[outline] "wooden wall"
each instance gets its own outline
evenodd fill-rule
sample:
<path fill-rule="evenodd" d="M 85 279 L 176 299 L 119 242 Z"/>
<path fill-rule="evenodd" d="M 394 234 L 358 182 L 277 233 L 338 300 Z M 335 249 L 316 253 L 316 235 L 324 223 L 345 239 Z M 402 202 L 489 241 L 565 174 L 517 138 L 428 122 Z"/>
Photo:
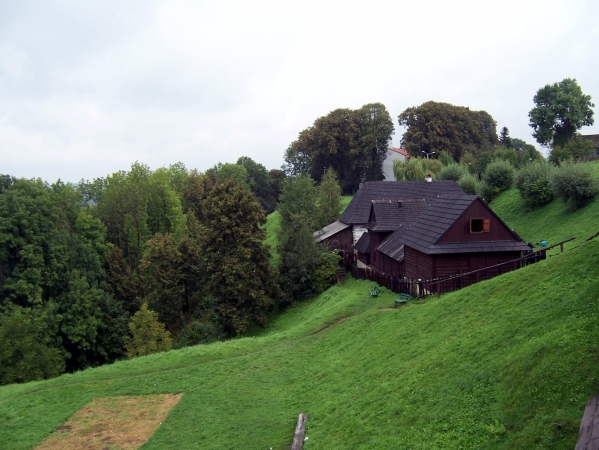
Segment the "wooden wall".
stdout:
<path fill-rule="evenodd" d="M 386 255 L 379 253 L 379 261 L 380 271 L 388 275 L 396 277 L 403 277 L 405 272 L 404 268 L 405 266 L 403 260 L 401 263 Z"/>
<path fill-rule="evenodd" d="M 433 278 L 433 257 L 406 246 L 404 247 L 405 277 L 412 279 L 416 279 L 420 278 L 424 280 Z"/>
<path fill-rule="evenodd" d="M 348 251 L 353 251 L 353 240 L 352 229 L 353 228 L 349 227 L 331 236 L 323 241 L 330 249 L 338 249 Z"/>
<path fill-rule="evenodd" d="M 488 241 L 516 241 L 517 239 L 511 232 L 481 200 L 477 199 L 456 221 L 448 231 L 439 239 L 438 243 L 457 242 Z M 470 232 L 470 219 L 490 219 L 490 232 L 472 233 Z"/>
<path fill-rule="evenodd" d="M 377 270 L 382 271 L 380 259 L 383 255 L 379 252 L 375 250 L 391 233 L 389 232 L 374 232 L 370 231 L 370 266 Z"/>
<path fill-rule="evenodd" d="M 503 263 L 516 259 L 520 257 L 520 252 L 494 252 L 492 253 L 449 254 L 439 255 L 434 255 L 434 278 L 439 278 L 454 275 L 458 273 L 464 273 Z M 505 266 L 501 267 L 501 273 L 513 270 L 511 266 Z M 499 269 L 495 269 L 493 272 L 500 273 Z"/>

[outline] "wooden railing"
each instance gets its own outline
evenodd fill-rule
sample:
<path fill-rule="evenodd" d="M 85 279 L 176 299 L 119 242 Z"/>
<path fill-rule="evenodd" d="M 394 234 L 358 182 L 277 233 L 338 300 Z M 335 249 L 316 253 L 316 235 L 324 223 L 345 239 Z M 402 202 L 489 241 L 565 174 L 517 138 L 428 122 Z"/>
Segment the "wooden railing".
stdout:
<path fill-rule="evenodd" d="M 372 269 L 359 268 L 354 265 L 349 266 L 352 276 L 357 279 L 367 279 L 396 293 L 406 293 L 416 297 L 424 297 L 435 294 L 439 297 L 441 293 L 454 291 L 478 282 L 490 279 L 502 274 L 546 259 L 546 251 L 559 246 L 561 251 L 564 252 L 564 243 L 574 240 L 575 236 L 568 239 L 513 260 L 464 273 L 457 273 L 451 276 L 426 280 L 416 280 L 391 276 Z"/>

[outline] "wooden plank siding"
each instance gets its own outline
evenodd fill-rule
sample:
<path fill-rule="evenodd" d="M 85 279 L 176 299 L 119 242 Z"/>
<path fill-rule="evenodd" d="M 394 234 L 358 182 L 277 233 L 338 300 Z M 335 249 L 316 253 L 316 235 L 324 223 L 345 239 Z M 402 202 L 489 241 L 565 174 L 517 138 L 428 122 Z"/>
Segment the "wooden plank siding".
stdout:
<path fill-rule="evenodd" d="M 430 279 L 434 278 L 433 270 L 434 266 L 434 262 L 433 257 L 406 246 L 404 250 L 405 256 L 405 277 L 412 279 Z"/>
<path fill-rule="evenodd" d="M 375 249 L 392 233 L 388 232 L 376 232 L 370 231 L 370 266 L 377 270 L 382 271 L 381 260 L 381 256 L 384 256 L 379 252 Z"/>
<path fill-rule="evenodd" d="M 495 214 L 491 212 L 489 208 L 484 205 L 480 199 L 476 199 L 464 212 L 436 243 L 470 242 L 491 241 L 517 241 L 517 239 Z M 486 232 L 470 233 L 470 219 L 489 219 L 490 231 Z"/>
<path fill-rule="evenodd" d="M 352 229 L 353 228 L 349 227 L 337 233 L 322 241 L 328 248 L 333 249 L 337 249 L 347 251 L 353 251 L 353 238 Z"/>
<path fill-rule="evenodd" d="M 401 263 L 386 255 L 379 253 L 379 258 L 380 271 L 388 275 L 396 277 L 403 277 L 404 273 L 404 260 Z"/>

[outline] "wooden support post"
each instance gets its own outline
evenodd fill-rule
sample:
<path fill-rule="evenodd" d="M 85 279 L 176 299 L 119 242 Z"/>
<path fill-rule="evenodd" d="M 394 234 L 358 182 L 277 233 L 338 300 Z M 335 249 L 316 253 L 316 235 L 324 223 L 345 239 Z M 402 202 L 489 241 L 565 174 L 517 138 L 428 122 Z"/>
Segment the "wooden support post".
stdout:
<path fill-rule="evenodd" d="M 587 403 L 581 423 L 577 442 L 575 450 L 595 450 L 599 449 L 599 396 L 591 398 Z"/>
<path fill-rule="evenodd" d="M 305 433 L 305 425 L 308 418 L 307 414 L 300 413 L 298 417 L 292 446 L 290 450 L 301 450 L 303 446 L 304 439 Z"/>
<path fill-rule="evenodd" d="M 562 243 L 560 243 L 560 249 L 563 254 L 564 251 L 564 244 Z"/>

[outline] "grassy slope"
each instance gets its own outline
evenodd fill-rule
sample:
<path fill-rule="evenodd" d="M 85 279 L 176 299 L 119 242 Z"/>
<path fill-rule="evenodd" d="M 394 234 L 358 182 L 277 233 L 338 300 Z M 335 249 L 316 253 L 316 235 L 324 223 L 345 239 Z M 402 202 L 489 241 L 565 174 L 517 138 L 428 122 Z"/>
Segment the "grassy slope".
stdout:
<path fill-rule="evenodd" d="M 526 242 L 538 243 L 542 240 L 546 240 L 550 245 L 573 236 L 578 238 L 572 243 L 566 245 L 570 247 L 579 243 L 599 231 L 599 196 L 595 198 L 582 208 L 572 212 L 570 206 L 557 199 L 546 205 L 532 210 L 528 209 L 516 189 L 511 189 L 501 194 L 491 205 L 495 212 L 512 228 L 517 231 Z M 593 169 L 595 177 L 599 179 L 599 162 L 586 163 Z"/>
<path fill-rule="evenodd" d="M 371 283 L 351 280 L 346 287 L 333 287 L 314 300 L 297 306 L 278 318 L 257 336 L 149 356 L 46 381 L 0 387 L 0 448 L 31 448 L 96 396 L 183 392 L 184 397 L 145 448 L 282 448 L 290 443 L 298 412 L 309 413 L 307 449 L 406 448 L 418 449 L 439 448 L 573 448 L 586 400 L 599 390 L 599 237 L 548 260 L 456 292 L 388 312 L 379 308 L 391 304 L 394 295 L 386 291 L 378 300 L 366 295 Z M 595 223 L 585 216 L 579 220 L 595 227 Z"/>

